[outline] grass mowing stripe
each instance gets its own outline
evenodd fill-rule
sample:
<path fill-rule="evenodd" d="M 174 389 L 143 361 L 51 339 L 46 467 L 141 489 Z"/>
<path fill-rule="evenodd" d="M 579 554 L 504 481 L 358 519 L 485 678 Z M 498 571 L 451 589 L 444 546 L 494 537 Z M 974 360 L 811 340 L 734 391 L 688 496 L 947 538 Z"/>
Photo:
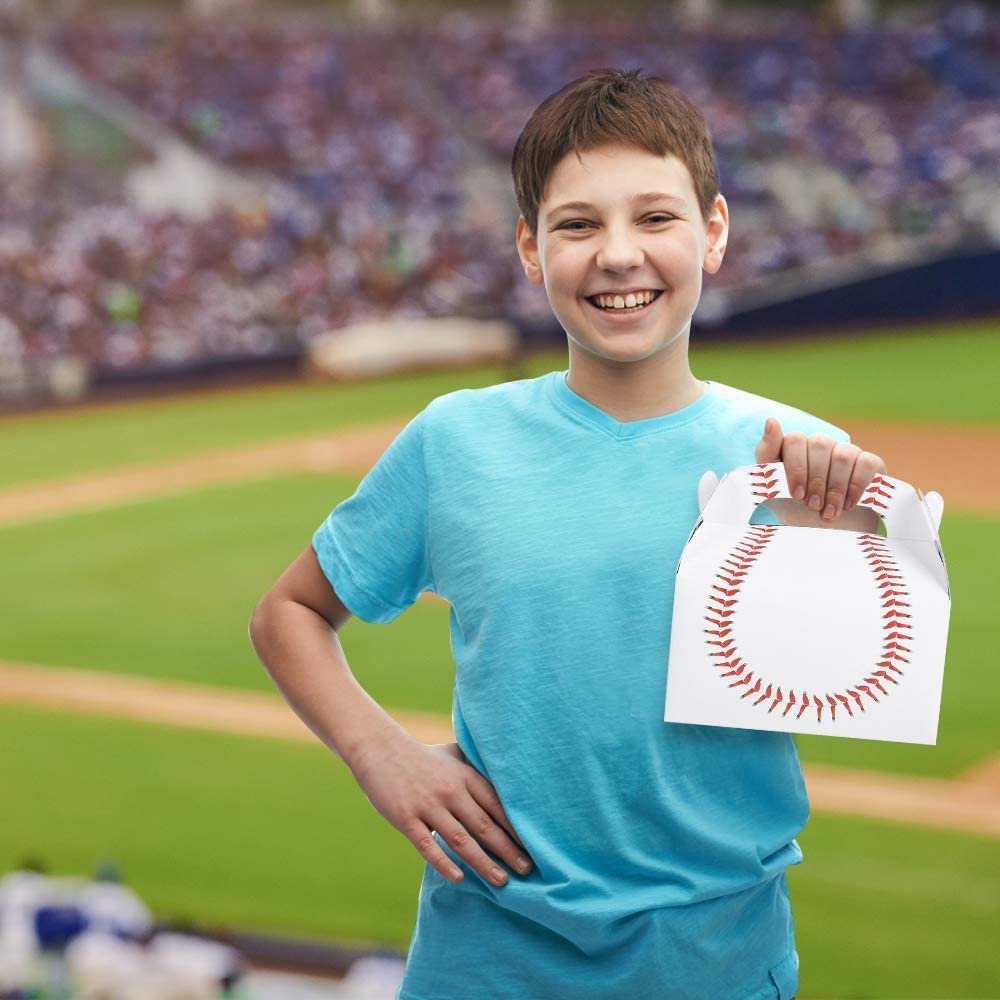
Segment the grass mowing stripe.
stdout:
<path fill-rule="evenodd" d="M 86 874 L 99 860 L 112 859 L 158 916 L 277 933 L 331 936 L 339 940 L 408 947 L 423 861 L 411 843 L 374 811 L 344 765 L 322 749 L 0 706 L 0 754 L 5 762 L 5 821 L 0 826 L 0 872 L 35 857 L 56 874 Z M 1000 910 L 1000 874 L 994 840 L 815 814 L 799 839 L 806 862 L 789 870 L 803 998 L 982 997 L 1000 975 L 1000 958 L 995 948 Z"/>
<path fill-rule="evenodd" d="M 159 462 L 234 446 L 321 433 L 360 423 L 411 416 L 436 396 L 458 388 L 491 385 L 505 380 L 504 369 L 496 365 L 458 371 L 402 375 L 356 384 L 302 384 L 296 387 L 247 389 L 206 397 L 179 397 L 129 406 L 49 413 L 1 421 L 5 458 L 0 471 L 0 488 L 150 462 Z M 718 381 L 798 407 L 828 419 L 886 419 L 998 426 L 1000 417 L 991 380 L 1000 362 L 1000 324 L 996 320 L 958 327 L 944 325 L 900 331 L 790 341 L 764 340 L 749 335 L 737 343 L 705 343 L 695 330 L 690 362 L 697 377 Z M 565 348 L 533 356 L 526 364 L 527 378 L 568 366 Z"/>

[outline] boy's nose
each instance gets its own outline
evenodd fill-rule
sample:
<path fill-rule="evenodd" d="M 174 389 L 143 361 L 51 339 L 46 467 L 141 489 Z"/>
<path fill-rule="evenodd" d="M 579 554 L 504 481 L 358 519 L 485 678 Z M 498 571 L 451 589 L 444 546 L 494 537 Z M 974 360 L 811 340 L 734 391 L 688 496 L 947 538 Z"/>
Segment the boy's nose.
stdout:
<path fill-rule="evenodd" d="M 640 244 L 638 235 L 620 228 L 608 228 L 598 253 L 596 263 L 603 270 L 619 272 L 641 265 L 644 259 L 644 252 Z"/>

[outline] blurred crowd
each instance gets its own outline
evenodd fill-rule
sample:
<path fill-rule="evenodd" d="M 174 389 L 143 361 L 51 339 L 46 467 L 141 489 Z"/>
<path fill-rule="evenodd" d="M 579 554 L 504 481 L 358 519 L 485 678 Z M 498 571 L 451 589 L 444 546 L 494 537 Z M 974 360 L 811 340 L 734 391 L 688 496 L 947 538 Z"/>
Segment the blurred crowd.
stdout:
<path fill-rule="evenodd" d="M 345 974 L 336 979 L 256 970 L 239 948 L 200 934 L 170 930 L 156 923 L 148 906 L 133 889 L 122 883 L 113 863 L 99 865 L 94 877 L 52 876 L 32 869 L 10 871 L 0 877 L 0 997 L 10 1000 L 288 1000 L 393 1000 L 402 977 L 405 958 L 378 947 L 349 959 Z M 295 948 L 285 946 L 284 966 L 295 965 Z"/>
<path fill-rule="evenodd" d="M 552 321 L 543 290 L 526 283 L 514 247 L 515 202 L 508 169 L 514 140 L 538 101 L 574 77 L 601 66 L 637 67 L 675 83 L 703 109 L 710 124 L 732 228 L 725 265 L 705 288 L 751 288 L 822 261 L 867 251 L 884 259 L 912 244 L 947 250 L 1000 243 L 1000 217 L 995 200 L 1000 163 L 1000 12 L 982 4 L 962 3 L 894 15 L 870 27 L 840 29 L 800 12 L 781 13 L 762 25 L 684 25 L 663 14 L 578 21 L 545 28 L 524 20 L 453 13 L 414 27 L 340 27 L 283 17 L 270 23 L 102 20 L 94 15 L 45 28 L 43 41 L 85 79 L 120 96 L 217 163 L 255 180 L 262 197 L 254 208 L 222 207 L 205 219 L 149 210 L 129 199 L 125 185 L 98 184 L 52 140 L 32 168 L 0 170 L 0 368 L 19 359 L 76 355 L 100 371 L 187 365 L 205 359 L 292 355 L 319 334 L 360 319 L 392 315 L 506 317 L 526 328 Z M 488 193 L 471 180 L 485 163 L 506 187 L 506 202 L 483 209 Z"/>
<path fill-rule="evenodd" d="M 737 13 L 719 28 L 684 29 L 658 15 L 599 26 L 565 24 L 546 36 L 517 30 L 482 32 L 471 18 L 458 21 L 419 38 L 420 62 L 435 66 L 444 89 L 499 160 L 508 157 L 530 107 L 541 97 L 597 65 L 638 65 L 680 87 L 703 111 L 711 129 L 723 193 L 733 210 L 734 230 L 721 280 L 739 285 L 758 281 L 767 274 L 859 249 L 884 237 L 934 235 L 943 247 L 980 232 L 990 241 L 1000 241 L 1000 221 L 983 222 L 975 210 L 1000 177 L 1000 12 L 974 3 L 898 14 L 883 24 L 852 30 L 832 30 L 807 13 L 785 11 L 751 27 L 740 25 Z"/>

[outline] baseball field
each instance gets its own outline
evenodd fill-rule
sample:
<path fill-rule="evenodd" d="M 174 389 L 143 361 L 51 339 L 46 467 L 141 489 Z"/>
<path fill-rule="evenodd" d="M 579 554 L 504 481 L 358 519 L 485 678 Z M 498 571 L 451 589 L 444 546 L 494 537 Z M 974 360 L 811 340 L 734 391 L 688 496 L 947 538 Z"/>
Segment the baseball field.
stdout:
<path fill-rule="evenodd" d="M 411 416 L 442 392 L 503 381 L 501 368 L 487 367 L 342 385 L 291 383 L 0 417 L 0 547 L 4 613 L 0 618 L 0 760 L 4 761 L 0 871 L 40 862 L 52 873 L 85 873 L 109 859 L 161 918 L 406 948 L 412 928 L 423 859 L 371 806 L 344 765 L 309 734 L 280 699 L 250 646 L 246 628 L 255 603 Z M 811 339 L 692 345 L 694 374 L 798 406 L 846 428 L 855 443 L 884 457 L 889 474 L 942 494 L 945 504 L 941 532 L 953 604 L 937 746 L 797 736 L 814 810 L 800 840 L 806 861 L 789 872 L 801 966 L 800 998 L 1000 998 L 1000 684 L 996 682 L 1000 533 L 1000 320 Z M 340 637 L 361 685 L 419 739 L 449 742 L 452 682 L 447 603 L 427 594 L 388 628 L 351 620 Z M 564 351 L 529 357 L 525 377 L 567 367 Z"/>

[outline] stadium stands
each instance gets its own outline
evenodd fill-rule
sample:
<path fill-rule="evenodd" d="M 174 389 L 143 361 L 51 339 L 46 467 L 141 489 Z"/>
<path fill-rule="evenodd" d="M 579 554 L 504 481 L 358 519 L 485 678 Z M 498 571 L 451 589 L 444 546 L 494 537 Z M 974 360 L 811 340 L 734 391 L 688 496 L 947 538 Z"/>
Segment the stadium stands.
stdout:
<path fill-rule="evenodd" d="M 40 28 L 36 42 L 80 76 L 79 102 L 90 105 L 87 87 L 111 91 L 217 164 L 252 179 L 262 193 L 254 208 L 222 207 L 207 219 L 148 211 L 129 195 L 129 177 L 150 155 L 127 137 L 91 130 L 114 154 L 82 147 L 60 102 L 43 98 L 26 70 L 12 87 L 40 137 L 32 166 L 0 165 L 0 360 L 7 374 L 36 363 L 74 355 L 96 372 L 171 369 L 207 359 L 289 357 L 328 330 L 366 319 L 454 315 L 512 319 L 526 329 L 552 320 L 542 290 L 523 281 L 513 243 L 515 209 L 508 162 L 517 133 L 538 101 L 568 80 L 599 66 L 640 67 L 676 83 L 705 109 L 716 144 L 722 189 L 731 207 L 732 231 L 725 267 L 706 282 L 706 304 L 713 290 L 757 289 L 830 260 L 866 254 L 899 262 L 1000 243 L 1000 211 L 995 200 L 1000 147 L 1000 11 L 962 2 L 920 14 L 896 13 L 877 26 L 840 30 L 801 12 L 786 12 L 752 28 L 731 20 L 709 31 L 659 15 L 529 30 L 515 19 L 456 14 L 406 28 L 339 26 L 289 17 L 271 23 L 228 21 L 200 31 L 187 23 L 95 17 Z M 496 173 L 499 198 L 469 180 L 485 164 Z M 11 130 L 12 114 L 0 115 L 0 129 Z"/>

